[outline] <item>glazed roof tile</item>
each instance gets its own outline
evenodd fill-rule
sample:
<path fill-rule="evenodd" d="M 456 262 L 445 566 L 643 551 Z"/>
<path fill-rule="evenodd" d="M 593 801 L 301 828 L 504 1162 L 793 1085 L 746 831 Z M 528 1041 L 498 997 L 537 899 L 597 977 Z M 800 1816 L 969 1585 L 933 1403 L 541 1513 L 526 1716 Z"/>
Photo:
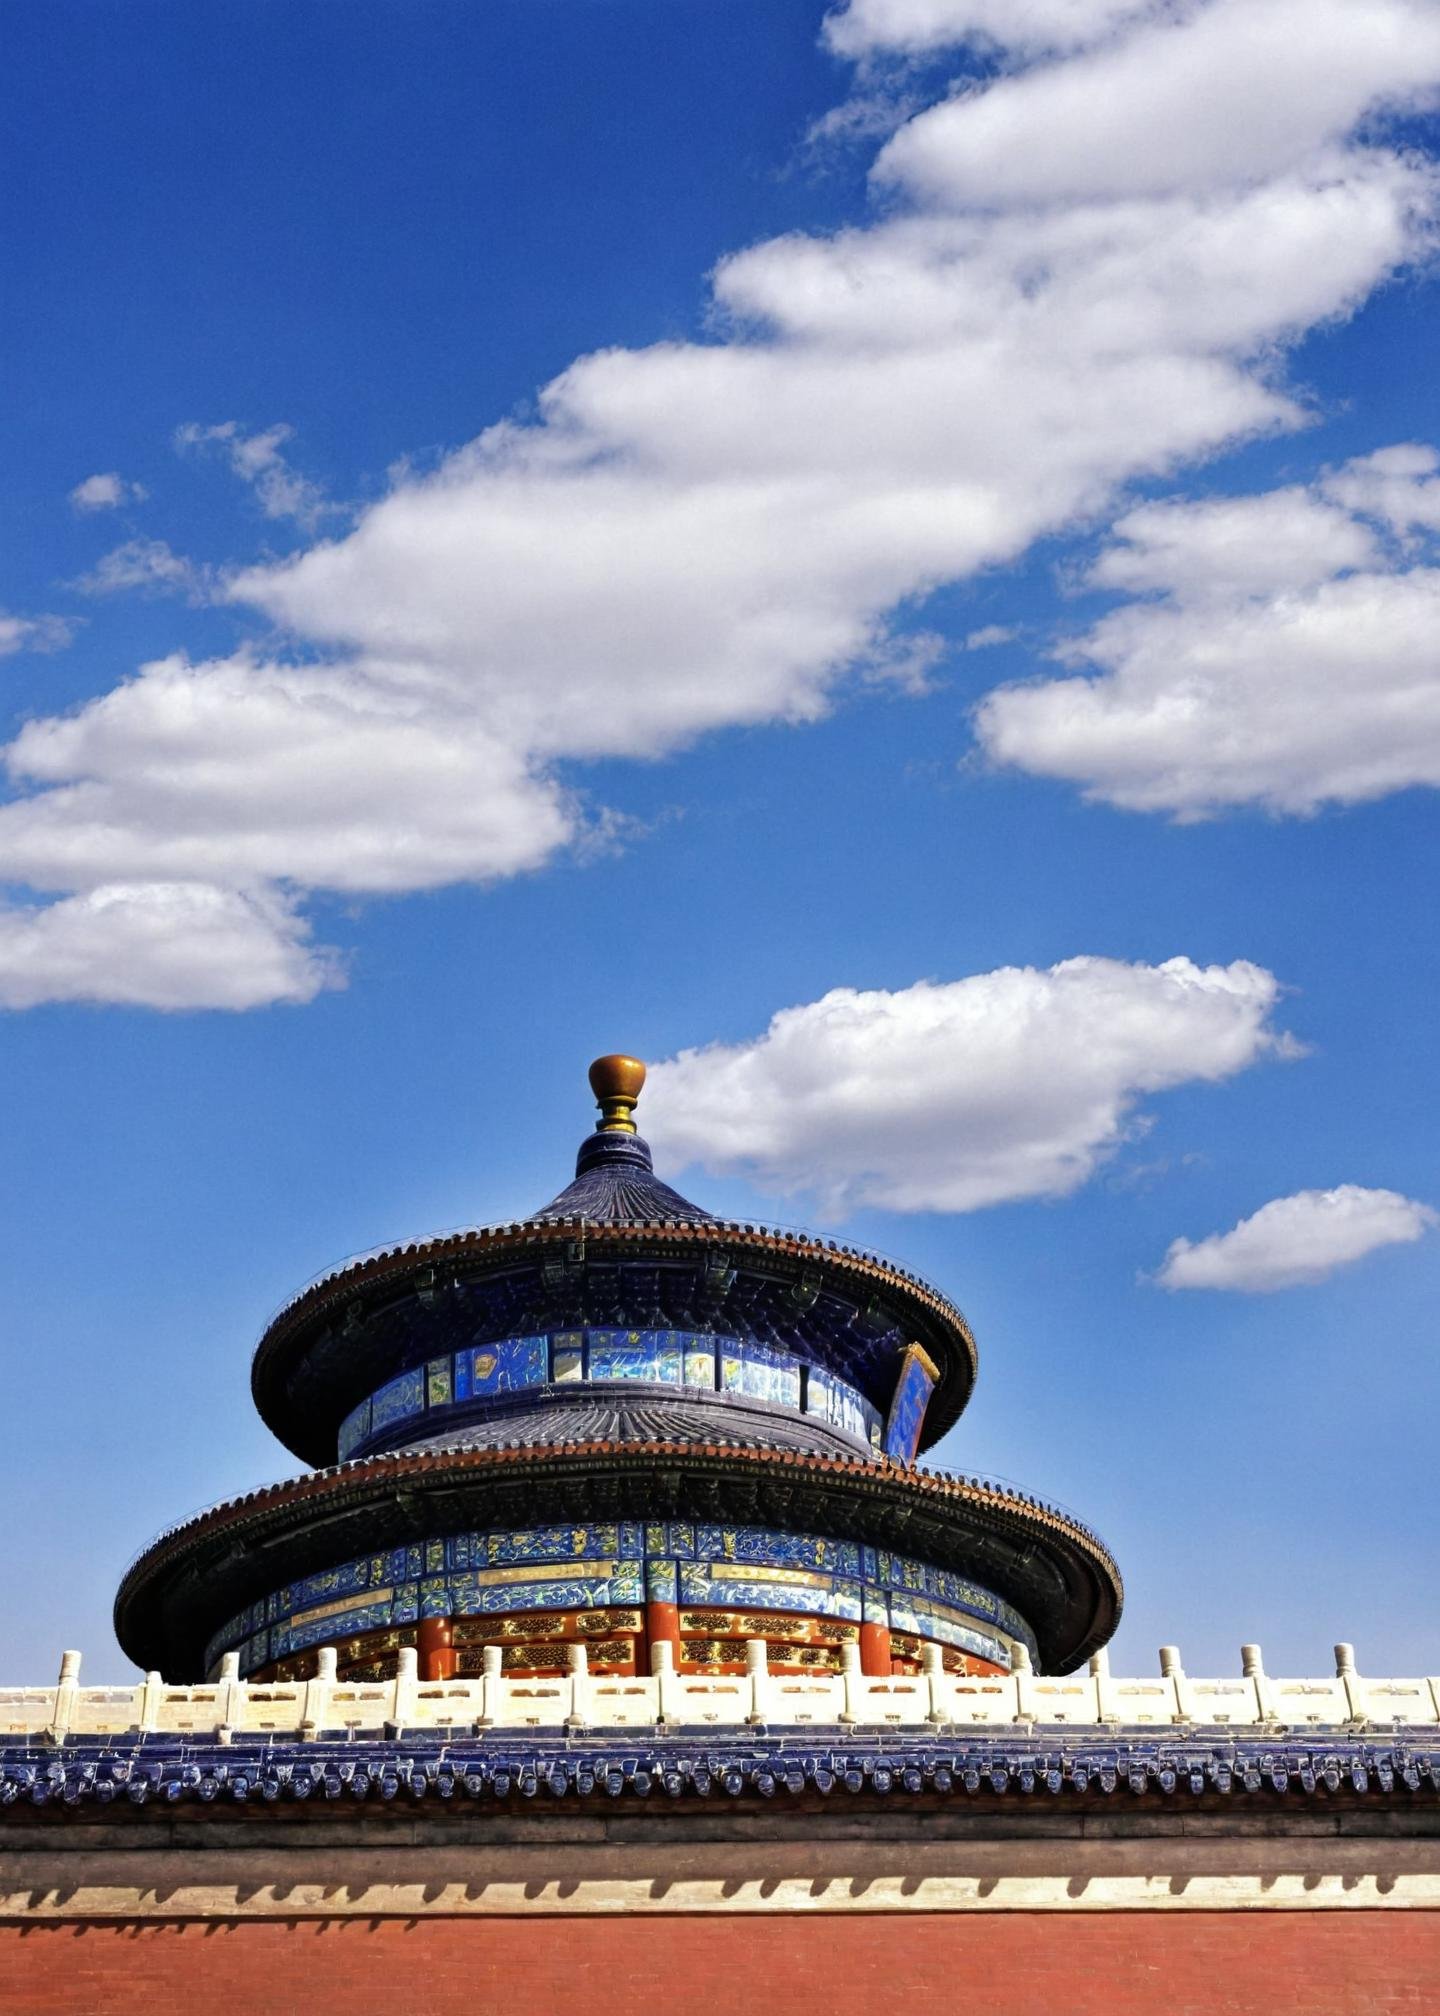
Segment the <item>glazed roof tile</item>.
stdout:
<path fill-rule="evenodd" d="M 469 1448 L 529 1448 L 599 1443 L 617 1446 L 675 1443 L 793 1451 L 806 1455 L 852 1458 L 871 1454 L 862 1443 L 812 1416 L 720 1395 L 683 1399 L 664 1388 L 625 1389 L 580 1387 L 572 1392 L 551 1388 L 543 1400 L 524 1393 L 486 1411 L 485 1416 L 463 1426 L 413 1438 L 399 1446 L 412 1451 Z"/>
<path fill-rule="evenodd" d="M 575 1180 L 532 1216 L 530 1222 L 545 1224 L 579 1217 L 596 1224 L 654 1224 L 677 1221 L 712 1224 L 714 1215 L 693 1204 L 655 1176 L 649 1144 L 638 1135 L 598 1130 L 578 1150 Z"/>
<path fill-rule="evenodd" d="M 459 1813 L 472 1799 L 498 1803 L 543 1789 L 555 1798 L 669 1795 L 670 1801 L 838 1793 L 992 1807 L 1043 1795 L 1058 1803 L 1098 1802 L 1107 1812 L 1138 1799 L 1224 1802 L 1260 1813 L 1293 1802 L 1373 1806 L 1396 1799 L 1433 1805 L 1440 1794 L 1440 1742 L 1431 1735 L 1238 1736 L 1213 1726 L 1174 1733 L 1122 1726 L 1100 1731 L 937 1732 L 933 1737 L 813 1727 L 798 1733 L 628 1730 L 620 1735 L 488 1734 L 482 1737 L 427 1731 L 356 1741 L 338 1731 L 308 1739 L 135 1734 L 128 1738 L 70 1739 L 61 1757 L 43 1739 L 12 1740 L 0 1748 L 0 1818 L 25 1816 L 29 1808 L 79 1809 L 95 1805 L 184 1802 L 196 1808 L 309 1801 L 317 1813 L 330 1801 L 426 1801 Z"/>

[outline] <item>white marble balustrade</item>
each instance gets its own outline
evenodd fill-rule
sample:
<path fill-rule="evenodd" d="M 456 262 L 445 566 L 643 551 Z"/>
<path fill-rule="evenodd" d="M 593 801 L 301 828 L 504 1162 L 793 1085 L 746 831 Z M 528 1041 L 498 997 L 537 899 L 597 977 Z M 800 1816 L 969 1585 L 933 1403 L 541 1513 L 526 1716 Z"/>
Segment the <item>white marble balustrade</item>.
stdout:
<path fill-rule="evenodd" d="M 1242 1672 L 1226 1679 L 1187 1676 L 1175 1647 L 1161 1648 L 1159 1675 L 1146 1679 L 1113 1677 L 1104 1652 L 1093 1656 L 1086 1673 L 1048 1679 L 1035 1674 L 1022 1654 L 1008 1676 L 960 1677 L 944 1672 L 937 1647 L 926 1648 L 925 1671 L 914 1677 L 870 1678 L 860 1672 L 857 1646 L 845 1646 L 841 1672 L 792 1675 L 770 1671 L 764 1640 L 753 1640 L 743 1675 L 678 1674 L 668 1643 L 653 1647 L 653 1675 L 622 1679 L 590 1673 L 584 1645 L 569 1647 L 569 1671 L 562 1679 L 506 1678 L 498 1646 L 485 1649 L 480 1677 L 421 1682 L 414 1649 L 401 1651 L 396 1677 L 381 1683 L 338 1679 L 334 1648 L 321 1649 L 317 1677 L 305 1682 L 246 1682 L 232 1654 L 214 1684 L 174 1687 L 153 1672 L 133 1686 L 81 1687 L 79 1653 L 66 1652 L 54 1687 L 0 1687 L 0 1738 L 89 1738 L 137 1731 L 214 1737 L 272 1735 L 303 1739 L 346 1730 L 365 1735 L 447 1729 L 466 1736 L 492 1731 L 758 1727 L 965 1728 L 998 1726 L 1112 1728 L 1155 1727 L 1293 1731 L 1379 1729 L 1440 1724 L 1440 1678 L 1372 1679 L 1358 1673 L 1350 1645 L 1337 1645 L 1334 1675 L 1283 1679 L 1265 1673 L 1259 1646 L 1242 1647 Z"/>

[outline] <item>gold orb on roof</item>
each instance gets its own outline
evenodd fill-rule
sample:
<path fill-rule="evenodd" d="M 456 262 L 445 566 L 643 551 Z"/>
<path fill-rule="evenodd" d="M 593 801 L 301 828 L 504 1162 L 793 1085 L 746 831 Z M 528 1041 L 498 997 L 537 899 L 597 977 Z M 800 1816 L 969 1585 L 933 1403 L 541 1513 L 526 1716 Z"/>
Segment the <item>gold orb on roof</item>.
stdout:
<path fill-rule="evenodd" d="M 601 1110 L 600 1131 L 636 1132 L 632 1114 L 646 1079 L 646 1066 L 641 1060 L 625 1054 L 611 1053 L 596 1059 L 589 1068 L 589 1083 Z"/>

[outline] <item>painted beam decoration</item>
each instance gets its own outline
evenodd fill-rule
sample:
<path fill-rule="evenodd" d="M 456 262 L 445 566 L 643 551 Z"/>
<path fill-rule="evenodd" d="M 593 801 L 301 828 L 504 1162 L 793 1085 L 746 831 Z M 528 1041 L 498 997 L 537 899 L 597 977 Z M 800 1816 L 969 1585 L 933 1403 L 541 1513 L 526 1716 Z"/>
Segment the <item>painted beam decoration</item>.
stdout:
<path fill-rule="evenodd" d="M 915 1461 L 928 1404 L 939 1377 L 937 1366 L 918 1343 L 909 1343 L 901 1355 L 901 1365 L 884 1432 L 883 1448 L 885 1454 L 908 1465 Z"/>
<path fill-rule="evenodd" d="M 472 1617 L 660 1602 L 743 1608 L 759 1607 L 855 1622 L 878 1621 L 1008 1668 L 1012 1639 L 1034 1648 L 1033 1631 L 1008 1603 L 970 1578 L 860 1543 L 754 1527 L 622 1520 L 439 1537 L 355 1559 L 280 1588 L 228 1621 L 207 1646 L 207 1666 L 213 1671 L 225 1650 L 238 1650 L 245 1672 L 355 1633 L 414 1622 L 427 1616 Z"/>
<path fill-rule="evenodd" d="M 340 1461 L 404 1439 L 408 1422 L 458 1409 L 469 1411 L 489 1400 L 551 1384 L 639 1382 L 747 1397 L 813 1414 L 874 1449 L 881 1447 L 882 1427 L 880 1412 L 853 1386 L 791 1355 L 745 1337 L 692 1332 L 588 1327 L 582 1330 L 505 1338 L 434 1358 L 393 1378 L 347 1413 L 338 1432 Z"/>

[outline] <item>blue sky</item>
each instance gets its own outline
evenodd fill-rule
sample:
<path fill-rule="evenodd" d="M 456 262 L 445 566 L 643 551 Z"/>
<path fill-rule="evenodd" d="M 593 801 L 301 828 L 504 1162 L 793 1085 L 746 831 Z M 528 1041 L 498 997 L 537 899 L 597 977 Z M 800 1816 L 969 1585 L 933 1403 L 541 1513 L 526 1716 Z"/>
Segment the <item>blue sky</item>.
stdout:
<path fill-rule="evenodd" d="M 1225 1670 L 1257 1639 L 1274 1670 L 1314 1671 L 1344 1637 L 1372 1672 L 1435 1669 L 1435 1055 L 1440 481 L 1433 250 L 1440 11 L 1432 0 L 857 0 L 827 20 L 819 0 L 509 0 L 102 9 L 64 2 L 11 16 L 2 660 L 8 781 L 0 811 L 3 1165 L 8 1673 L 38 1680 L 75 1644 L 94 1679 L 123 1672 L 108 1604 L 129 1555 L 170 1519 L 294 1467 L 249 1410 L 248 1354 L 270 1311 L 316 1270 L 385 1238 L 523 1212 L 561 1187 L 588 1119 L 587 1060 L 621 1046 L 656 1064 L 640 1115 L 667 1177 L 726 1213 L 840 1229 L 930 1276 L 968 1311 L 982 1347 L 978 1395 L 939 1460 L 1002 1474 L 1070 1504 L 1111 1542 L 1129 1586 L 1117 1670 L 1178 1641 L 1192 1671 Z"/>

